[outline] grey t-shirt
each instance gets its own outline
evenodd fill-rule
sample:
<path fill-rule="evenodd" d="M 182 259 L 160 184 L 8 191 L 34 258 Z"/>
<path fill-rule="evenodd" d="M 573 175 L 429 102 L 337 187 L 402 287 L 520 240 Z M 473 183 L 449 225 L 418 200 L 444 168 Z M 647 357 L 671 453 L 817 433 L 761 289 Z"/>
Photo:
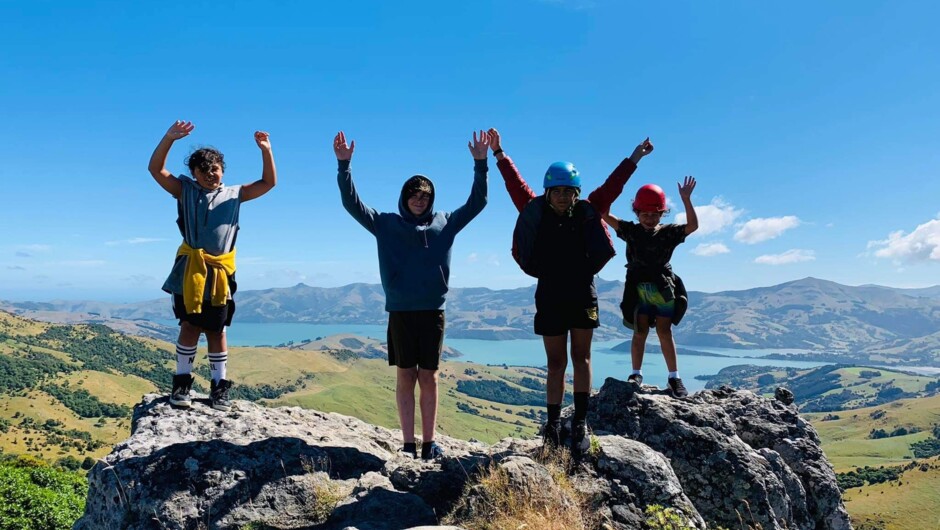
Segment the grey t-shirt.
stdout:
<path fill-rule="evenodd" d="M 231 252 L 234 247 L 238 229 L 238 221 L 240 206 L 240 185 L 230 186 L 223 185 L 214 190 L 206 190 L 190 177 L 181 174 L 178 178 L 182 186 L 182 191 L 178 201 L 179 216 L 177 222 L 184 241 L 192 248 L 200 248 L 210 255 L 219 255 Z M 164 291 L 175 294 L 183 294 L 183 279 L 187 258 L 181 257 L 175 261 L 171 272 L 163 286 Z M 208 294 L 211 284 L 207 282 L 206 289 Z"/>

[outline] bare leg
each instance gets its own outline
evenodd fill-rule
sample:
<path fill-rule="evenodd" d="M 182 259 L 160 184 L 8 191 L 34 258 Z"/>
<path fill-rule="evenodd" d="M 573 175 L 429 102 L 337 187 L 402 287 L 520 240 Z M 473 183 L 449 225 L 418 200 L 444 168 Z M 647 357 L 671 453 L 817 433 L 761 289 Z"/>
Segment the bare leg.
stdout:
<path fill-rule="evenodd" d="M 415 439 L 414 431 L 415 421 L 415 401 L 414 392 L 418 376 L 418 371 L 416 367 L 407 369 L 397 368 L 397 375 L 396 398 L 404 443 L 414 443 Z"/>
<path fill-rule="evenodd" d="M 180 331 L 178 339 L 179 344 L 188 347 L 197 346 L 199 338 L 202 333 L 202 328 L 193 325 L 187 322 L 182 322 L 180 326 Z"/>
<path fill-rule="evenodd" d="M 567 349 L 567 334 L 554 336 L 543 336 L 543 341 L 547 357 L 548 373 L 546 387 L 546 400 L 548 404 L 561 404 L 564 396 L 564 376 L 567 365 L 568 356 Z"/>
<path fill-rule="evenodd" d="M 420 402 L 422 433 L 422 442 L 429 442 L 434 440 L 435 429 L 438 406 L 438 376 L 439 372 L 436 370 L 418 369 L 418 383 L 420 387 Z"/>
<path fill-rule="evenodd" d="M 656 317 L 656 330 L 661 346 L 662 351 L 667 368 L 671 372 L 675 372 L 678 370 L 677 365 L 677 358 L 676 349 L 672 332 L 672 322 L 670 318 Z"/>
<path fill-rule="evenodd" d="M 641 370 L 645 349 L 646 342 L 649 331 L 649 319 L 647 315 L 637 315 L 634 325 L 634 331 L 631 343 L 631 357 L 633 370 Z"/>
<path fill-rule="evenodd" d="M 223 331 L 217 332 L 205 331 L 209 353 L 214 353 L 227 352 L 227 343 L 225 334 Z"/>
<path fill-rule="evenodd" d="M 590 392 L 592 379 L 591 360 L 591 343 L 593 335 L 593 329 L 571 329 L 571 359 L 573 364 L 574 384 L 574 392 Z"/>

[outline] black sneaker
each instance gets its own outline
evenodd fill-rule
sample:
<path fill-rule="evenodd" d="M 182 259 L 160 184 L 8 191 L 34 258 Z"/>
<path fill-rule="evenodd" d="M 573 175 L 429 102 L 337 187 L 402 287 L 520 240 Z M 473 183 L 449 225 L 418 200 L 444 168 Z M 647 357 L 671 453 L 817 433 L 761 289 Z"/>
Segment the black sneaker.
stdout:
<path fill-rule="evenodd" d="M 688 392 L 681 379 L 677 377 L 675 378 L 668 378 L 668 386 L 673 396 L 678 398 L 688 396 Z"/>
<path fill-rule="evenodd" d="M 560 422 L 551 422 L 545 424 L 542 429 L 543 447 L 554 449 L 560 446 L 561 436 L 561 426 Z"/>
<path fill-rule="evenodd" d="M 587 433 L 587 428 L 585 422 L 577 422 L 572 425 L 572 430 L 570 444 L 570 448 L 572 456 L 577 459 L 587 453 L 590 448 L 590 438 Z"/>
<path fill-rule="evenodd" d="M 632 374 L 627 378 L 627 383 L 635 386 L 635 391 L 639 391 L 641 388 L 643 380 L 643 376 L 640 374 Z"/>
<path fill-rule="evenodd" d="M 191 374 L 179 374 L 173 376 L 173 382 L 171 394 L 169 400 L 170 404 L 177 407 L 186 408 L 191 408 L 192 400 L 190 393 L 194 378 Z"/>
<path fill-rule="evenodd" d="M 228 394 L 232 386 L 232 382 L 223 378 L 217 383 L 212 380 L 210 387 L 210 396 L 212 408 L 222 411 L 226 411 L 230 410 L 232 404 Z"/>
<path fill-rule="evenodd" d="M 399 452 L 406 456 L 409 456 L 414 459 L 417 459 L 418 455 L 417 454 L 417 448 L 416 443 L 412 442 L 413 443 L 404 443 L 402 448 Z"/>
<path fill-rule="evenodd" d="M 431 441 L 422 443 L 422 447 L 421 456 L 422 460 L 426 461 L 435 460 L 443 457 L 444 453 L 443 449 L 435 442 Z"/>

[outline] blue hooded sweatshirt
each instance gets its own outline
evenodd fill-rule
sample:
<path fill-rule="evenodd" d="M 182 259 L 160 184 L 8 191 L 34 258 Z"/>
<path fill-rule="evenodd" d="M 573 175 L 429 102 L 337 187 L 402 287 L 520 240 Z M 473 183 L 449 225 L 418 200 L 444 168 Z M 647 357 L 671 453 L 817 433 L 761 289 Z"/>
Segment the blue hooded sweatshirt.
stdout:
<path fill-rule="evenodd" d="M 338 183 L 344 207 L 354 219 L 376 237 L 381 281 L 386 297 L 385 311 L 443 310 L 449 282 L 451 251 L 456 234 L 483 210 L 487 202 L 487 160 L 475 160 L 473 185 L 467 202 L 452 212 L 434 212 L 434 187 L 430 180 L 420 175 L 413 176 L 403 185 L 398 203 L 399 213 L 378 212 L 361 201 L 353 182 L 348 160 L 338 162 Z M 420 216 L 412 215 L 407 206 L 408 189 L 413 187 L 416 179 L 424 179 L 431 187 L 430 198 L 426 211 Z"/>

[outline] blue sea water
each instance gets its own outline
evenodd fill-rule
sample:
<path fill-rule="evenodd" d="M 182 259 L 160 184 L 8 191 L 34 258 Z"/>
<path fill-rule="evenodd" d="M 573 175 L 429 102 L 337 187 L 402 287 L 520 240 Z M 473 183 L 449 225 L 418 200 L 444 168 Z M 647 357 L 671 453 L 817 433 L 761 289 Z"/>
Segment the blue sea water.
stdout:
<path fill-rule="evenodd" d="M 383 325 L 331 325 L 292 323 L 236 323 L 226 331 L 229 346 L 243 346 L 276 345 L 344 333 L 350 333 L 385 341 L 387 328 Z M 541 339 L 490 341 L 486 340 L 445 338 L 445 344 L 463 353 L 462 357 L 446 362 L 469 362 L 500 365 L 544 366 L 546 361 Z M 691 392 L 704 388 L 705 381 L 696 380 L 694 376 L 715 374 L 724 367 L 740 364 L 750 364 L 766 366 L 811 367 L 823 365 L 827 363 L 760 359 L 761 356 L 778 350 L 749 350 L 696 347 L 692 345 L 678 345 L 691 349 L 721 354 L 730 357 L 714 357 L 679 355 L 679 374 Z M 592 348 L 593 386 L 600 387 L 608 376 L 625 380 L 631 369 L 629 352 L 615 352 L 610 350 L 624 340 L 594 341 Z M 665 387 L 667 371 L 661 353 L 646 353 L 643 367 L 644 383 Z"/>

